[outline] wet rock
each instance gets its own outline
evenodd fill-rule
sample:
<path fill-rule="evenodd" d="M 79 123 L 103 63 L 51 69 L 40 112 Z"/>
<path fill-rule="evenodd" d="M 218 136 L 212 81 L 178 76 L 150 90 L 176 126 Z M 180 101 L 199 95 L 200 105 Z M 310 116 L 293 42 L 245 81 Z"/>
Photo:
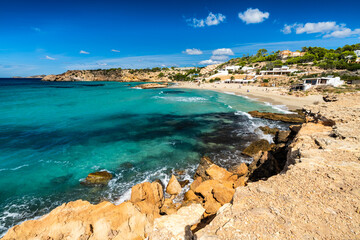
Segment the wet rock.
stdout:
<path fill-rule="evenodd" d="M 185 170 L 178 170 L 178 169 L 174 171 L 175 173 L 175 175 L 180 176 L 181 175 L 185 175 Z"/>
<path fill-rule="evenodd" d="M 277 143 L 286 143 L 288 141 L 291 131 L 280 131 L 276 134 L 275 141 Z"/>
<path fill-rule="evenodd" d="M 230 171 L 231 172 L 238 175 L 239 176 L 247 175 L 248 171 L 248 166 L 244 163 L 239 164 L 241 165 L 237 165 L 231 168 Z"/>
<path fill-rule="evenodd" d="M 171 179 L 170 179 L 166 189 L 166 192 L 171 195 L 178 195 L 181 191 L 181 186 L 178 181 L 174 175 L 172 175 Z"/>
<path fill-rule="evenodd" d="M 247 112 L 253 117 L 262 118 L 272 120 L 285 122 L 294 123 L 304 123 L 305 121 L 305 116 L 298 114 L 289 114 L 271 113 L 267 112 L 251 111 L 252 112 Z"/>
<path fill-rule="evenodd" d="M 200 177 L 204 180 L 207 180 L 211 178 L 206 174 L 206 170 L 212 165 L 213 165 L 213 163 L 209 157 L 205 156 L 201 158 L 200 163 L 198 167 L 194 176 L 194 179 L 198 178 L 196 177 Z"/>
<path fill-rule="evenodd" d="M 264 134 L 268 134 L 273 135 L 275 136 L 279 130 L 278 128 L 271 128 L 268 126 L 260 126 L 259 129 L 263 131 Z"/>
<path fill-rule="evenodd" d="M 257 141 L 256 141 L 252 143 L 246 148 L 243 150 L 242 154 L 252 157 L 253 157 L 257 154 L 262 151 L 267 151 L 271 150 L 272 146 L 271 145 L 267 140 L 262 139 Z"/>
<path fill-rule="evenodd" d="M 53 178 L 51 181 L 52 184 L 62 184 L 68 181 L 72 178 L 73 174 L 69 174 L 67 175 Z"/>
<path fill-rule="evenodd" d="M 133 88 L 149 89 L 160 88 L 165 88 L 169 85 L 165 84 L 153 83 L 149 83 L 147 84 L 143 84 L 137 85 L 134 87 Z"/>
<path fill-rule="evenodd" d="M 82 183 L 82 184 L 89 185 L 107 185 L 109 181 L 113 178 L 113 175 L 110 173 L 106 171 L 100 171 L 98 172 L 90 173 Z"/>
<path fill-rule="evenodd" d="M 181 187 L 182 188 L 186 186 L 189 182 L 189 180 L 182 180 L 184 181 L 179 181 L 179 183 Z"/>
<path fill-rule="evenodd" d="M 121 164 L 120 163 L 120 168 L 122 168 L 129 169 L 134 167 L 134 165 L 130 162 L 125 162 Z"/>

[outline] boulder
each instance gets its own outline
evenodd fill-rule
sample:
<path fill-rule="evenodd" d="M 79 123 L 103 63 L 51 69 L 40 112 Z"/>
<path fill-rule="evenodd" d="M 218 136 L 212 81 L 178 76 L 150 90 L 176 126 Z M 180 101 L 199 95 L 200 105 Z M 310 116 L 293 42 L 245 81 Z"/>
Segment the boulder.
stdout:
<path fill-rule="evenodd" d="M 207 176 L 209 176 L 211 180 L 223 181 L 227 181 L 233 174 L 225 169 L 218 166 L 214 164 L 213 164 L 205 171 Z"/>
<path fill-rule="evenodd" d="M 248 179 L 246 176 L 243 176 L 239 178 L 235 181 L 234 186 L 234 188 L 246 186 L 246 183 Z"/>
<path fill-rule="evenodd" d="M 214 186 L 213 191 L 213 195 L 216 201 L 220 203 L 222 205 L 226 204 L 224 203 L 229 203 L 232 199 L 235 192 L 236 191 L 232 188 L 229 188 L 222 184 L 218 184 Z"/>
<path fill-rule="evenodd" d="M 262 151 L 267 151 L 271 150 L 272 146 L 267 140 L 262 139 L 257 141 L 256 141 L 252 143 L 242 151 L 242 154 L 252 157 L 253 157 L 257 154 Z"/>
<path fill-rule="evenodd" d="M 107 185 L 109 181 L 113 178 L 113 175 L 110 173 L 106 171 L 100 171 L 98 172 L 90 173 L 82 183 L 82 184 L 89 185 Z"/>
<path fill-rule="evenodd" d="M 132 187 L 131 194 L 130 202 L 134 203 L 145 202 L 149 203 L 149 204 L 154 206 L 159 209 L 163 204 L 164 200 L 163 189 L 160 183 L 156 182 L 152 182 L 152 183 L 148 182 L 144 182 L 136 185 Z"/>
<path fill-rule="evenodd" d="M 248 112 L 252 117 L 261 118 L 278 121 L 280 121 L 292 123 L 304 123 L 305 121 L 305 116 L 300 114 L 288 114 L 274 113 L 264 112 L 254 111 L 250 111 L 252 112 Z"/>
<path fill-rule="evenodd" d="M 285 143 L 287 142 L 290 135 L 291 131 L 280 131 L 276 134 L 275 141 L 277 143 Z"/>
<path fill-rule="evenodd" d="M 167 239 L 181 240 L 185 239 L 185 236 L 187 236 L 186 239 L 192 239 L 192 234 L 189 226 L 199 223 L 203 214 L 204 214 L 205 210 L 200 204 L 191 204 L 191 205 L 180 208 L 176 213 L 169 215 L 164 216 L 157 218 L 154 222 L 153 232 L 149 236 L 149 240 L 169 240 Z"/>
<path fill-rule="evenodd" d="M 264 134 L 270 134 L 275 136 L 279 130 L 278 128 L 271 128 L 268 126 L 260 126 L 259 129 L 263 131 Z"/>
<path fill-rule="evenodd" d="M 213 163 L 209 157 L 205 156 L 201 158 L 200 163 L 198 167 L 194 176 L 194 179 L 198 178 L 196 177 L 200 177 L 204 180 L 208 180 L 210 179 L 208 175 L 206 175 L 206 171 Z"/>
<path fill-rule="evenodd" d="M 205 202 L 203 206 L 204 206 L 205 210 L 204 218 L 205 217 L 207 217 L 211 215 L 216 214 L 219 209 L 220 209 L 221 205 L 218 201 L 216 201 L 214 197 L 212 195 L 205 198 Z"/>
<path fill-rule="evenodd" d="M 212 197 L 212 191 L 214 186 L 218 184 L 219 184 L 219 182 L 215 180 L 207 180 L 203 182 L 195 189 L 195 191 L 194 192 L 206 199 L 206 198 L 211 197 Z"/>
<path fill-rule="evenodd" d="M 294 134 L 296 134 L 300 131 L 301 127 L 301 125 L 293 125 L 289 126 L 290 131 Z"/>
<path fill-rule="evenodd" d="M 174 175 L 172 175 L 171 179 L 170 179 L 166 189 L 166 192 L 171 195 L 178 195 L 181 191 L 181 186 L 178 181 Z"/>
<path fill-rule="evenodd" d="M 180 208 L 181 204 L 179 203 L 174 204 L 172 200 L 170 199 L 165 199 L 164 202 L 163 206 L 161 207 L 160 212 L 163 216 L 165 214 L 168 215 L 178 212 L 176 211 Z"/>
<path fill-rule="evenodd" d="M 325 95 L 327 96 L 323 96 L 323 100 L 326 102 L 334 102 L 338 101 L 338 97 L 335 95 Z"/>
<path fill-rule="evenodd" d="M 230 171 L 233 173 L 238 175 L 239 176 L 247 175 L 248 171 L 248 168 L 246 164 L 244 163 L 239 164 L 241 165 L 237 165 L 231 168 Z"/>

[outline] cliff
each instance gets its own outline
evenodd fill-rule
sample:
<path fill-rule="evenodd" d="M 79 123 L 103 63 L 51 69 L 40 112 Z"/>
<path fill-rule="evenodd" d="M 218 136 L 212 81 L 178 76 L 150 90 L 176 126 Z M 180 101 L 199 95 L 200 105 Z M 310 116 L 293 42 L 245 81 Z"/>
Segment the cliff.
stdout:
<path fill-rule="evenodd" d="M 64 73 L 57 75 L 47 75 L 41 80 L 46 81 L 110 81 L 133 82 L 145 82 L 149 81 L 153 82 L 160 81 L 171 81 L 169 77 L 172 73 L 172 71 L 166 71 L 166 73 L 159 71 L 147 71 L 147 69 L 143 70 L 114 69 L 106 69 L 102 70 L 70 70 Z"/>

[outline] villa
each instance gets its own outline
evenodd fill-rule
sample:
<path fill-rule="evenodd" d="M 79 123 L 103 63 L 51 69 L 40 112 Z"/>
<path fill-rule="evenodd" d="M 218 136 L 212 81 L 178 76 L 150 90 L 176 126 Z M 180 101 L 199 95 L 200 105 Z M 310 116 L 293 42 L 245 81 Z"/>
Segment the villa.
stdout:
<path fill-rule="evenodd" d="M 260 75 L 289 75 L 293 73 L 299 71 L 296 69 L 291 69 L 287 66 L 283 66 L 280 68 L 273 68 L 273 70 L 260 71 Z"/>
<path fill-rule="evenodd" d="M 246 73 L 250 73 L 254 72 L 255 68 L 253 67 L 248 67 L 244 66 L 244 68 L 243 66 L 241 70 Z"/>
<path fill-rule="evenodd" d="M 280 57 L 284 59 L 284 58 L 291 57 L 300 57 L 305 55 L 305 52 L 303 52 L 297 51 L 293 52 L 289 50 L 285 50 L 280 52 Z"/>
<path fill-rule="evenodd" d="M 235 72 L 239 70 L 240 68 L 240 66 L 227 66 L 226 68 L 225 66 L 225 71 L 230 71 Z"/>
<path fill-rule="evenodd" d="M 356 50 L 354 51 L 357 57 L 355 61 L 356 63 L 360 63 L 360 50 Z"/>
<path fill-rule="evenodd" d="M 341 80 L 340 77 L 328 76 L 327 77 L 309 78 L 304 80 L 303 84 L 299 84 L 292 87 L 293 90 L 303 90 L 305 91 L 315 86 L 320 86 L 329 85 L 335 87 L 336 87 L 340 86 L 344 84 L 344 81 Z"/>

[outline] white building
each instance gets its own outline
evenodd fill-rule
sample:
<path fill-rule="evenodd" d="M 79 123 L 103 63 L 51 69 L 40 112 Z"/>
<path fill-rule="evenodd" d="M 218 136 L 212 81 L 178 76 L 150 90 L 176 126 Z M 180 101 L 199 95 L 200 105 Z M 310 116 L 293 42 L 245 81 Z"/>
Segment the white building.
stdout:
<path fill-rule="evenodd" d="M 261 75 L 289 75 L 299 70 L 295 69 L 291 69 L 287 66 L 283 66 L 280 68 L 273 68 L 273 70 L 261 71 L 260 72 Z"/>
<path fill-rule="evenodd" d="M 360 58 L 360 50 L 356 50 L 354 51 L 357 57 Z"/>
<path fill-rule="evenodd" d="M 244 71 L 246 73 L 254 72 L 255 68 L 251 67 L 248 67 L 244 66 L 243 68 L 242 66 L 242 71 Z"/>
<path fill-rule="evenodd" d="M 229 66 L 225 67 L 226 72 L 227 71 L 231 71 L 234 72 L 239 70 L 240 68 L 240 66 Z"/>
<path fill-rule="evenodd" d="M 311 78 L 305 79 L 303 85 L 302 83 L 303 89 L 303 90 L 307 90 L 312 87 L 314 86 L 325 85 L 330 85 L 336 87 L 340 86 L 344 84 L 344 81 L 341 80 L 340 77 L 337 77 L 329 76 L 327 77 Z"/>

